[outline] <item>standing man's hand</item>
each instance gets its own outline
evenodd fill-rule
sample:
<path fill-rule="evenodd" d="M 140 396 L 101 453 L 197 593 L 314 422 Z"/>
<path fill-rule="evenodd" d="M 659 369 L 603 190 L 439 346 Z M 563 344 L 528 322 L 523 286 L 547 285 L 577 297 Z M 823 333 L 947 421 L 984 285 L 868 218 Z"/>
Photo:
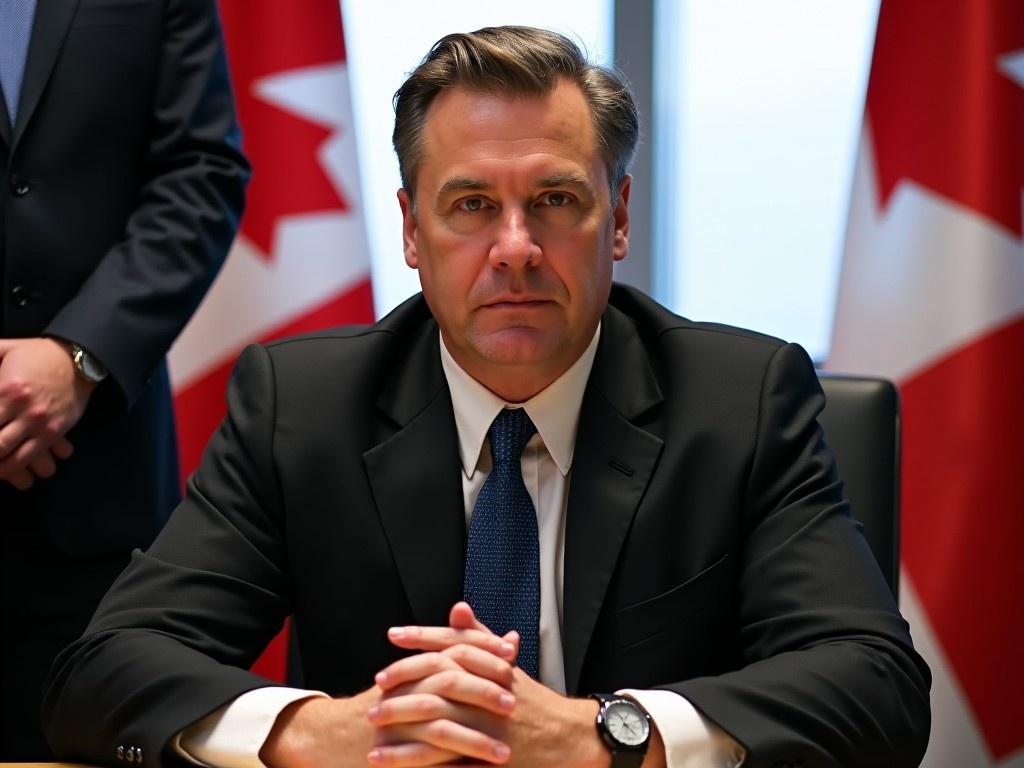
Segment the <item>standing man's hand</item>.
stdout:
<path fill-rule="evenodd" d="M 514 698 L 514 708 L 502 715 L 482 703 L 470 704 L 451 694 L 453 675 L 448 667 L 435 672 L 428 660 L 462 646 L 451 644 L 458 633 L 487 633 L 487 628 L 475 619 L 468 604 L 459 603 L 451 610 L 450 627 L 407 627 L 389 636 L 396 645 L 424 653 L 394 663 L 377 678 L 384 697 L 370 718 L 382 735 L 372 754 L 371 764 L 386 766 L 420 766 L 448 762 L 437 749 L 439 738 L 445 738 L 448 751 L 469 757 L 477 764 L 507 764 L 513 766 L 610 766 L 610 754 L 598 735 L 595 724 L 598 707 L 597 701 L 564 697 L 514 668 L 507 690 Z M 508 755 L 486 754 L 479 750 L 495 742 L 508 746 Z M 652 750 L 656 754 L 664 749 L 652 740 Z M 473 684 L 463 681 L 462 690 L 471 689 Z"/>
<path fill-rule="evenodd" d="M 31 338 L 27 339 L 0 339 L 0 478 L 20 490 L 27 490 L 37 479 L 51 477 L 56 471 L 56 461 L 70 457 L 73 449 L 64 436 L 80 419 L 95 386 L 76 373 L 69 351 L 64 343 L 50 338 Z"/>

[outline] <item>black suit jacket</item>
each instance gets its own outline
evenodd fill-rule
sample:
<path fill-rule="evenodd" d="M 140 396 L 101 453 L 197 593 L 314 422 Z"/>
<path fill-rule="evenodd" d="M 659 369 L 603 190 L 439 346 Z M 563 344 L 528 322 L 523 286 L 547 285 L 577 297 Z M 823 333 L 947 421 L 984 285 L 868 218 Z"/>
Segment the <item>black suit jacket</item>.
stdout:
<path fill-rule="evenodd" d="M 0 482 L 0 507 L 43 518 L 55 543 L 68 553 L 85 554 L 121 551 L 148 544 L 180 496 L 170 390 L 163 356 L 202 298 L 223 260 L 238 223 L 249 169 L 239 150 L 239 137 L 213 0 L 39 0 L 15 125 L 0 104 L 0 290 L 0 338 L 56 335 L 78 343 L 102 360 L 112 375 L 96 391 L 81 422 L 67 435 L 76 448 L 73 458 L 60 464 L 57 475 L 23 494 Z"/>
<path fill-rule="evenodd" d="M 921 758 L 928 733 L 928 674 L 849 510 L 815 418 L 824 401 L 810 362 L 799 347 L 728 327 L 696 324 L 677 317 L 631 289 L 615 286 L 583 402 L 572 470 L 566 525 L 563 640 L 567 687 L 575 694 L 626 687 L 666 687 L 682 694 L 749 749 L 748 765 L 913 765 Z M 53 746 L 64 757 L 111 762 L 118 744 L 138 745 L 155 758 L 173 734 L 234 697 L 267 683 L 244 671 L 289 612 L 294 612 L 307 685 L 336 694 L 351 694 L 372 685 L 372 674 L 400 655 L 386 640 L 385 628 L 398 624 L 440 625 L 461 595 L 466 535 L 454 413 L 439 357 L 437 325 L 418 296 L 369 329 L 341 329 L 246 350 L 229 389 L 229 415 L 212 441 L 183 503 L 148 553 L 139 553 L 105 599 L 87 633 L 55 663 L 43 719 Z"/>

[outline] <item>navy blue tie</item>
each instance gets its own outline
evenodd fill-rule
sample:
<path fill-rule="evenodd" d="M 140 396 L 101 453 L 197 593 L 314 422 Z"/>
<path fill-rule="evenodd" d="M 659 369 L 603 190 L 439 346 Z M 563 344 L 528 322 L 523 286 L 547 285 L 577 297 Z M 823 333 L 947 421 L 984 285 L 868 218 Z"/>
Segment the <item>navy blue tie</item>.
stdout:
<path fill-rule="evenodd" d="M 515 628 L 521 637 L 518 665 L 535 679 L 539 674 L 539 624 L 540 602 L 539 545 L 536 513 L 523 481 L 520 461 L 523 450 L 536 429 L 525 409 L 503 409 L 493 422 L 488 434 L 493 462 L 493 467 L 476 500 L 468 535 L 464 594 L 479 620 L 500 636 Z"/>
<path fill-rule="evenodd" d="M 0 0 L 0 82 L 11 124 L 15 124 L 18 106 L 36 4 L 36 0 Z"/>

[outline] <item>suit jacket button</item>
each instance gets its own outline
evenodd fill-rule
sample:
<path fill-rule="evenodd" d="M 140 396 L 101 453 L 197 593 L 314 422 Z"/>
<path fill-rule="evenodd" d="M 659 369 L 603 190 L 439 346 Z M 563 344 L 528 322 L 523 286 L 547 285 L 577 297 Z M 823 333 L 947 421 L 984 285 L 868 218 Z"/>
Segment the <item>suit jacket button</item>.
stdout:
<path fill-rule="evenodd" d="M 28 194 L 31 188 L 28 180 L 14 173 L 10 178 L 10 188 L 14 195 L 18 197 L 22 197 Z"/>
<path fill-rule="evenodd" d="M 25 307 L 29 302 L 29 290 L 23 285 L 19 284 L 14 286 L 11 290 L 11 299 L 15 306 L 20 307 Z"/>
<path fill-rule="evenodd" d="M 136 764 L 143 764 L 143 751 L 141 747 L 136 748 Z"/>
<path fill-rule="evenodd" d="M 123 745 L 119 745 L 116 750 L 116 759 L 123 761 L 125 758 L 125 749 Z"/>
<path fill-rule="evenodd" d="M 127 763 L 133 763 L 135 759 L 135 747 L 129 747 L 127 751 L 126 758 Z"/>

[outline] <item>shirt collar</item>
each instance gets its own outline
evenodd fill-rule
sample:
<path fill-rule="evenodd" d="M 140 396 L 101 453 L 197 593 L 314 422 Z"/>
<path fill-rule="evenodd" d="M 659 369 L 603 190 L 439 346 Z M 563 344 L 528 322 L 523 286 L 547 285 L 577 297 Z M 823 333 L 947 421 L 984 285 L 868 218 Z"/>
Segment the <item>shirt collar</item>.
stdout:
<path fill-rule="evenodd" d="M 567 475 L 571 467 L 583 396 L 594 362 L 601 328 L 599 323 L 591 342 L 580 357 L 568 370 L 541 392 L 522 404 L 509 404 L 486 388 L 461 368 L 451 355 L 440 335 L 440 350 L 443 369 L 451 394 L 459 441 L 460 457 L 466 478 L 471 478 L 477 468 L 485 438 L 494 419 L 503 407 L 524 407 L 536 427 L 542 441 L 561 473 Z"/>

